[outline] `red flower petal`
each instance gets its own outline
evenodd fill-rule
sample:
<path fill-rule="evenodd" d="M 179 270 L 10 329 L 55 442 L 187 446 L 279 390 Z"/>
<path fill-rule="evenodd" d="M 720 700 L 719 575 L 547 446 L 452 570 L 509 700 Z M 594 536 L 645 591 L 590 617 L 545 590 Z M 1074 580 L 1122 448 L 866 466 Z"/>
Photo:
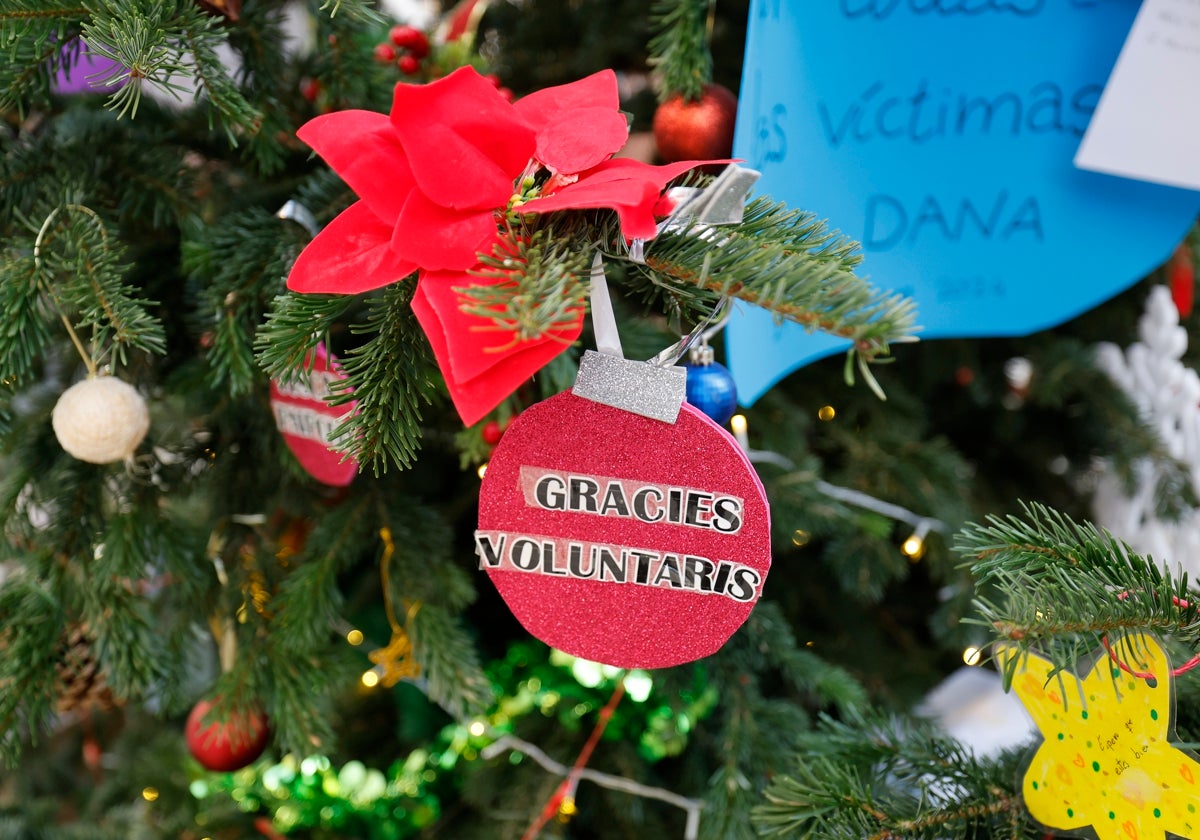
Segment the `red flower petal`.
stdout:
<path fill-rule="evenodd" d="M 287 280 L 287 287 L 292 291 L 306 293 L 354 294 L 382 287 L 402 279 L 417 269 L 417 264 L 400 257 L 391 247 L 392 227 L 378 219 L 362 200 L 352 205 L 333 220 L 305 247 L 294 264 Z"/>
<path fill-rule="evenodd" d="M 536 158 L 556 173 L 577 173 L 589 169 L 609 158 L 623 146 L 629 137 L 628 124 L 624 115 L 614 110 L 594 107 L 576 109 L 562 114 L 562 119 L 538 131 Z"/>
<path fill-rule="evenodd" d="M 622 233 L 628 239 L 650 239 L 656 235 L 655 208 L 661 209 L 660 196 L 667 183 L 687 170 L 714 161 L 685 161 L 655 167 L 633 159 L 613 159 L 604 162 L 585 173 L 575 183 L 564 186 L 552 194 L 528 201 L 520 207 L 523 212 L 542 213 L 568 209 L 607 208 L 615 210 L 620 218 Z"/>
<path fill-rule="evenodd" d="M 600 107 L 616 112 L 620 106 L 616 76 L 612 70 L 604 70 L 574 82 L 542 89 L 523 97 L 514 103 L 514 108 L 534 127 L 540 129 L 557 121 L 562 112 L 580 108 Z"/>
<path fill-rule="evenodd" d="M 463 67 L 443 78 L 425 85 L 396 84 L 390 119 L 397 130 L 418 187 L 435 203 L 458 209 L 494 208 L 505 205 L 513 192 L 513 181 L 520 175 L 535 151 L 534 132 L 496 88 L 471 67 Z"/>
<path fill-rule="evenodd" d="M 430 201 L 420 190 L 413 190 L 399 217 L 392 238 L 392 245 L 396 253 L 428 270 L 465 270 L 478 264 L 480 251 L 490 251 L 490 244 L 498 236 L 493 210 L 455 211 Z"/>
<path fill-rule="evenodd" d="M 582 330 L 583 312 L 579 312 L 578 321 L 569 327 L 551 332 L 541 338 L 510 345 L 511 337 L 496 329 L 493 320 L 465 314 L 460 308 L 464 301 L 455 288 L 490 281 L 455 272 L 423 272 L 412 303 L 413 310 L 428 337 L 446 382 L 452 400 L 464 424 L 471 426 L 577 339 Z"/>
<path fill-rule="evenodd" d="M 513 106 L 537 131 L 536 158 L 554 171 L 562 173 L 577 173 L 596 165 L 620 150 L 628 138 L 628 123 L 619 110 L 619 98 L 615 73 L 607 69 L 570 84 L 543 89 L 518 100 Z"/>
<path fill-rule="evenodd" d="M 361 110 L 347 110 L 326 114 L 312 119 L 297 131 L 297 136 L 316 151 L 342 178 L 381 220 L 390 222 L 395 220 L 415 182 L 398 137 L 387 115 Z"/>

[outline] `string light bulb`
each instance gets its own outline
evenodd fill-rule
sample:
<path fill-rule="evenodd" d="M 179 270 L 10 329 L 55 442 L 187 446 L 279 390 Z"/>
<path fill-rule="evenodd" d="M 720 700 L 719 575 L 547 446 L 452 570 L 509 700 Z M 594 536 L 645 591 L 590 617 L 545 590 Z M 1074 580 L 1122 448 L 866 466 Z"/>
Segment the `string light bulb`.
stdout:
<path fill-rule="evenodd" d="M 478 467 L 477 472 L 478 477 L 482 480 L 485 476 L 487 469 L 488 465 L 487 461 Z"/>
<path fill-rule="evenodd" d="M 905 540 L 901 546 L 901 552 L 913 562 L 917 561 L 924 555 L 926 548 L 925 539 L 930 529 L 930 525 L 927 520 L 923 520 L 917 524 L 913 533 Z"/>
<path fill-rule="evenodd" d="M 362 685 L 368 688 L 373 688 L 378 685 L 380 677 L 375 668 L 364 672 L 361 677 L 361 681 Z"/>
<path fill-rule="evenodd" d="M 577 812 L 577 808 L 574 797 L 570 796 L 564 796 L 558 808 L 558 818 L 560 822 L 565 823 L 571 819 Z"/>
<path fill-rule="evenodd" d="M 818 418 L 822 421 L 828 422 L 833 420 L 836 416 L 836 409 L 831 405 L 823 405 L 818 411 Z"/>
<path fill-rule="evenodd" d="M 362 644 L 364 640 L 364 635 L 361 630 L 355 629 L 351 629 L 346 634 L 346 641 L 352 646 L 358 646 Z"/>
<path fill-rule="evenodd" d="M 740 447 L 745 451 L 749 451 L 748 424 L 745 415 L 739 413 L 732 416 L 729 421 L 732 432 Z"/>
<path fill-rule="evenodd" d="M 969 666 L 978 666 L 982 658 L 982 651 L 977 647 L 973 646 L 969 646 L 963 650 L 962 658 L 964 663 Z"/>

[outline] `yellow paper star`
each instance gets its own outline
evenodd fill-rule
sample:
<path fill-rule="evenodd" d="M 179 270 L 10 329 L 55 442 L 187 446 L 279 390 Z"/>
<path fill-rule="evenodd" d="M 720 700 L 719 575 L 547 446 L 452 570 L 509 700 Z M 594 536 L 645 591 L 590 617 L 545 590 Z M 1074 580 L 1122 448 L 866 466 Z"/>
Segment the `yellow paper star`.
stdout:
<path fill-rule="evenodd" d="M 1052 663 L 1031 652 L 1018 665 L 1011 685 L 1033 718 L 1044 739 L 1032 759 L 1023 779 L 1023 796 L 1032 817 L 1047 828 L 1066 831 L 1092 826 L 1099 840 L 1162 840 L 1168 831 L 1183 838 L 1200 838 L 1200 765 L 1192 754 L 1172 746 L 1173 700 L 1170 666 L 1161 645 L 1149 635 L 1132 635 L 1113 650 L 1133 672 L 1154 675 L 1154 679 L 1141 678 L 1121 670 L 1109 655 L 1102 655 L 1083 679 L 1064 671 L 1055 672 Z M 1000 659 L 1006 663 L 1019 653 L 1012 647 L 1001 650 Z"/>

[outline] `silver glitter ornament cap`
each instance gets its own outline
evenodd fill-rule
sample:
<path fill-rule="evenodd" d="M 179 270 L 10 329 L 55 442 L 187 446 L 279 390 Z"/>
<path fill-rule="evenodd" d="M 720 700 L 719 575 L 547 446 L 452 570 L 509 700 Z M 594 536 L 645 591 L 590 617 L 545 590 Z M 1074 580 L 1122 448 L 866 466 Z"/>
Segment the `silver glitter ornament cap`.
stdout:
<path fill-rule="evenodd" d="M 671 424 L 675 423 L 686 394 L 686 369 L 679 366 L 662 367 L 643 361 L 638 361 L 588 350 L 581 360 L 578 375 L 572 392 L 577 396 Z"/>
<path fill-rule="evenodd" d="M 686 394 L 686 370 L 681 367 L 624 359 L 601 255 L 597 254 L 593 262 L 590 280 L 590 292 L 593 327 L 599 351 L 585 351 L 572 392 L 577 396 L 664 422 L 675 423 Z"/>
<path fill-rule="evenodd" d="M 648 362 L 624 359 L 600 254 L 596 254 L 592 267 L 590 295 L 594 331 L 599 352 L 585 351 L 572 392 L 577 396 L 671 424 L 675 424 L 686 395 L 686 368 L 666 363 L 677 360 L 701 332 L 700 328 Z M 731 164 L 706 189 L 678 188 L 669 193 L 676 202 L 676 209 L 660 226 L 660 231 L 677 227 L 687 220 L 694 222 L 700 235 L 708 225 L 736 224 L 742 220 L 747 193 L 761 175 L 754 171 Z M 637 260 L 641 254 L 641 242 L 635 241 L 630 256 Z"/>

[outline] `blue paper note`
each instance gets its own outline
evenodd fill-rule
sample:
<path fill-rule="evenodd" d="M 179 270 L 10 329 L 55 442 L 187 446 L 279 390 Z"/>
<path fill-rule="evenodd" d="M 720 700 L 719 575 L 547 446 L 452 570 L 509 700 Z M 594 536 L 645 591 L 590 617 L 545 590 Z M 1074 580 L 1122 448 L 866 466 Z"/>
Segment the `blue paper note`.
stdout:
<path fill-rule="evenodd" d="M 1139 6 L 1133 0 L 753 0 L 751 11 L 734 153 L 763 174 L 757 191 L 818 214 L 864 246 L 863 272 L 875 285 L 916 299 L 921 338 L 1022 335 L 1056 325 L 1112 297 L 1166 260 L 1200 210 L 1200 193 L 1076 169 L 1072 160 Z M 744 306 L 727 328 L 729 363 L 743 404 L 750 405 L 785 374 L 808 362 L 846 349 L 847 344 L 790 324 L 777 329 L 766 311 Z"/>

